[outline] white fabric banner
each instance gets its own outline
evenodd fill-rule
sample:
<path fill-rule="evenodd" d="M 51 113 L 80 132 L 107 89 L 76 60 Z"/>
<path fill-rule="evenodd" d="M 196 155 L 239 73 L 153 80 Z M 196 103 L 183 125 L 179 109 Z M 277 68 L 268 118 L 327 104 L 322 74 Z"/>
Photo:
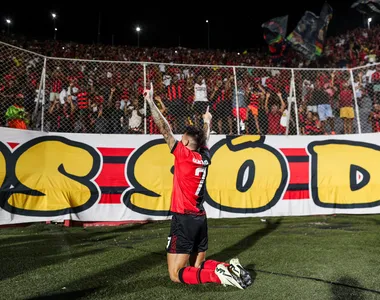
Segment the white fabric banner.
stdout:
<path fill-rule="evenodd" d="M 174 159 L 161 136 L 131 135 L 70 134 L 47 133 L 0 128 L 0 225 L 29 222 L 74 220 L 83 221 L 123 221 L 160 220 L 170 218 L 169 214 L 173 176 L 172 171 Z M 380 214 L 380 150 L 378 134 L 362 134 L 364 135 L 330 136 L 244 136 L 236 137 L 212 136 L 209 145 L 212 157 L 206 184 L 206 197 L 204 205 L 209 218 L 219 218 L 351 214 Z"/>

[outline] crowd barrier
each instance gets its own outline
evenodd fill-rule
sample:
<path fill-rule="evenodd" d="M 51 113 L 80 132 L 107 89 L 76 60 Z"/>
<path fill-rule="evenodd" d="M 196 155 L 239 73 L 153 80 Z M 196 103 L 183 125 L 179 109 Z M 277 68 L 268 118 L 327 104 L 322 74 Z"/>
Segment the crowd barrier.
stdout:
<path fill-rule="evenodd" d="M 228 66 L 178 65 L 169 63 L 100 61 L 47 57 L 0 42 L 0 126 L 50 132 L 127 134 L 158 134 L 142 94 L 143 90 L 154 83 L 155 100 L 161 111 L 168 119 L 174 133 L 181 134 L 188 125 L 200 125 L 202 114 L 208 105 L 213 115 L 212 134 L 229 135 L 315 135 L 372 133 L 380 131 L 380 65 L 374 64 L 349 70 L 337 69 L 298 69 Z"/>
<path fill-rule="evenodd" d="M 135 135 L 52 133 L 4 128 L 0 128 L 0 225 L 32 222 L 72 220 L 79 221 L 130 221 L 163 220 L 169 218 L 173 172 L 173 157 L 161 136 Z M 380 160 L 380 148 L 378 134 L 366 134 L 326 136 L 267 136 L 263 137 L 250 135 L 234 136 L 212 135 L 209 143 L 212 163 L 207 177 L 205 207 L 209 218 L 265 217 L 343 214 L 380 214 L 380 170 L 375 162 Z"/>

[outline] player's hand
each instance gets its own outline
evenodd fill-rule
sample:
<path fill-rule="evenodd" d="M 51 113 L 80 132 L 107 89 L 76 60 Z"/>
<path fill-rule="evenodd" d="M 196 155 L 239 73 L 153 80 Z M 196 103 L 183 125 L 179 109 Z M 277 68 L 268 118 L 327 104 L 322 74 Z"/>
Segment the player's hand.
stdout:
<path fill-rule="evenodd" d="M 146 89 L 144 91 L 144 99 L 150 104 L 154 103 L 153 102 L 153 95 L 151 91 L 152 90 Z"/>
<path fill-rule="evenodd" d="M 208 105 L 206 112 L 203 116 L 204 123 L 205 122 L 210 122 L 212 118 L 212 116 L 210 112 L 209 111 L 209 107 Z"/>
<path fill-rule="evenodd" d="M 153 98 L 153 84 L 151 81 L 150 85 L 150 89 L 145 89 L 144 92 L 144 98 L 149 104 L 153 104 L 154 103 Z"/>

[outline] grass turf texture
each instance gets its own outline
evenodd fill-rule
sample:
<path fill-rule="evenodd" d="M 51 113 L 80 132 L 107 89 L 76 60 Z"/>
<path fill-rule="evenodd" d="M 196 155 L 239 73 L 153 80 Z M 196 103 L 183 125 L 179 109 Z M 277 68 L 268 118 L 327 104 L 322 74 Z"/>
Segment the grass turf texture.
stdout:
<path fill-rule="evenodd" d="M 34 225 L 22 228 L 0 229 L 0 299 L 198 299 L 295 299 L 299 300 L 314 299 L 351 300 L 380 299 L 380 216 L 338 216 L 325 217 L 273 218 L 263 222 L 256 218 L 242 219 L 209 220 L 209 245 L 208 258 L 224 261 L 236 256 L 248 267 L 255 278 L 253 285 L 244 291 L 231 287 L 225 287 L 212 284 L 193 286 L 171 283 L 167 273 L 165 248 L 170 221 L 118 227 L 67 228 L 56 225 Z"/>

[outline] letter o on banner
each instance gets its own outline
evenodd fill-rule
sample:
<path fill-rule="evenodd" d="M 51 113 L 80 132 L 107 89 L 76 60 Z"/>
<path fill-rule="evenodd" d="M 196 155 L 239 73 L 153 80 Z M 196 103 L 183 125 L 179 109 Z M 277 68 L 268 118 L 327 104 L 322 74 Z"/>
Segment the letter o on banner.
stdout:
<path fill-rule="evenodd" d="M 170 152 L 164 138 L 150 141 L 139 148 L 132 154 L 126 166 L 126 170 L 127 180 L 131 186 L 123 195 L 123 201 L 127 207 L 138 213 L 156 216 L 168 216 L 170 212 L 171 197 L 173 182 L 173 170 L 174 157 Z"/>
<path fill-rule="evenodd" d="M 289 176 L 286 161 L 280 152 L 273 148 L 264 144 L 264 139 L 256 136 L 244 136 L 236 138 L 228 138 L 217 143 L 211 148 L 212 162 L 209 168 L 206 187 L 207 191 L 207 202 L 212 206 L 227 212 L 240 213 L 258 213 L 269 209 L 275 205 L 281 198 L 286 188 Z"/>

